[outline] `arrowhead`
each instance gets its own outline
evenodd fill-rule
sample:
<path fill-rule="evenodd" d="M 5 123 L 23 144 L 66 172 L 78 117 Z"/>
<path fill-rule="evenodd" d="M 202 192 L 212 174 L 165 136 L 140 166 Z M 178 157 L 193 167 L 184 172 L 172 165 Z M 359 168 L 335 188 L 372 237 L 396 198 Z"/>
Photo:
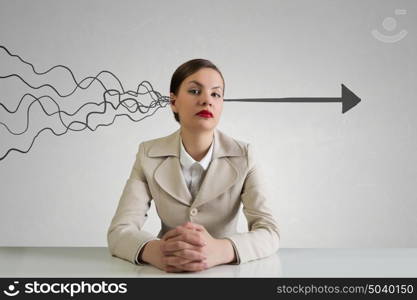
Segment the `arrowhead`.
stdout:
<path fill-rule="evenodd" d="M 344 113 L 348 111 L 355 106 L 362 100 L 358 97 L 350 90 L 343 84 L 342 85 L 342 95 L 341 99 L 342 103 L 342 113 Z"/>

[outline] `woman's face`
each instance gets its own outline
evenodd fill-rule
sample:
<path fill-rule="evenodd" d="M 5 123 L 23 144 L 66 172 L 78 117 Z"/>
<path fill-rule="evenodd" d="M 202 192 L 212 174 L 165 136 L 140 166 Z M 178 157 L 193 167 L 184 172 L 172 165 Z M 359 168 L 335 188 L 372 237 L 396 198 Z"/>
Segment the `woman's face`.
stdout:
<path fill-rule="evenodd" d="M 181 84 L 176 96 L 172 93 L 170 93 L 171 99 L 176 101 L 170 105 L 173 111 L 178 113 L 179 115 L 181 126 L 193 131 L 212 130 L 218 125 L 223 108 L 223 89 L 224 89 L 222 77 L 217 71 L 210 68 L 203 68 L 195 73 L 185 78 Z M 202 110 L 207 110 L 212 113 L 213 118 L 207 118 L 196 114 Z"/>

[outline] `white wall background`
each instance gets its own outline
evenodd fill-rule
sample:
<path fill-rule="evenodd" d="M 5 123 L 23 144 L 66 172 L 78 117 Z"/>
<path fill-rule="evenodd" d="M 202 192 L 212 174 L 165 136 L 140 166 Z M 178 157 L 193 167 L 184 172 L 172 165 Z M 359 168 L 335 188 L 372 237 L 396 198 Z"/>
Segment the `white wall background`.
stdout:
<path fill-rule="evenodd" d="M 114 72 L 128 89 L 135 89 L 140 81 L 147 80 L 163 95 L 168 95 L 171 75 L 180 64 L 192 58 L 209 58 L 221 69 L 226 80 L 226 98 L 319 97 L 339 97 L 342 82 L 361 98 L 362 102 L 346 114 L 341 114 L 341 104 L 324 103 L 276 104 L 226 103 L 219 129 L 232 136 L 256 146 L 274 197 L 271 201 L 281 227 L 282 247 L 417 247 L 417 129 L 416 111 L 417 77 L 417 2 L 413 1 L 178 1 L 43 1 L 0 1 L 0 43 L 44 71 L 57 64 L 69 66 L 78 78 L 95 75 L 105 69 Z M 138 145 L 141 141 L 167 135 L 178 128 L 168 105 L 151 117 L 137 123 L 121 117 L 111 126 L 92 131 L 71 132 L 58 138 L 44 131 L 28 154 L 12 153 L 0 163 L 0 246 L 106 246 L 106 233 L 134 160 Z M 0 102 L 15 108 L 21 96 L 22 86 L 17 79 L 0 79 Z M 34 76 L 27 67 L 17 70 L 35 85 L 54 81 L 59 88 L 68 89 L 68 78 L 59 73 L 49 76 Z M 398 43 L 384 43 L 374 38 L 370 31 L 375 28 L 386 34 L 394 34 L 404 28 L 409 34 Z M 161 226 L 153 204 L 145 229 L 156 234 Z M 8 120 L 21 129 L 26 120 L 23 114 L 9 116 L 0 106 L 0 120 Z M 15 62 L 0 52 L 0 76 L 8 75 Z M 14 139 L 0 126 L 1 155 Z M 397 19 L 397 28 L 389 33 L 381 24 L 387 16 Z M 62 104 L 76 107 L 87 98 L 73 98 Z M 32 109 L 32 123 L 41 122 L 40 109 Z M 407 9 L 407 15 L 396 16 L 393 11 L 398 8 Z M 239 229 L 245 230 L 243 214 Z"/>

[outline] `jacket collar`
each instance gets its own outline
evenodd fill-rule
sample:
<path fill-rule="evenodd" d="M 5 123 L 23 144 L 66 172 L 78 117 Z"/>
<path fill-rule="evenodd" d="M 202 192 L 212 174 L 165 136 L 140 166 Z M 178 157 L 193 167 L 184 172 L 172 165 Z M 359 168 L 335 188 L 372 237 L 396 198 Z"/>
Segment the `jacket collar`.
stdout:
<path fill-rule="evenodd" d="M 158 141 L 152 145 L 148 151 L 148 156 L 150 157 L 173 156 L 180 157 L 180 128 L 168 136 L 156 140 Z M 232 138 L 225 134 L 221 131 L 215 127 L 214 132 L 214 144 L 213 155 L 212 159 L 227 156 L 240 156 L 245 155 L 243 151 Z"/>
<path fill-rule="evenodd" d="M 213 140 L 211 144 L 208 151 L 204 157 L 199 161 L 194 160 L 194 159 L 186 150 L 182 142 L 182 138 L 180 144 L 180 162 L 183 168 L 187 169 L 190 169 L 195 163 L 199 164 L 205 171 L 207 169 L 212 159 L 213 148 L 214 146 L 214 142 Z"/>
<path fill-rule="evenodd" d="M 194 200 L 186 184 L 182 171 L 179 159 L 180 144 L 180 129 L 167 136 L 156 140 L 149 148 L 147 155 L 150 157 L 166 157 L 156 169 L 154 173 L 154 178 L 161 188 L 178 201 L 188 206 L 196 207 L 216 198 L 233 186 L 239 177 L 239 168 L 227 157 L 234 156 L 244 156 L 245 152 L 234 139 L 217 129 L 214 130 L 214 142 L 212 162 L 207 170 L 195 199 Z"/>

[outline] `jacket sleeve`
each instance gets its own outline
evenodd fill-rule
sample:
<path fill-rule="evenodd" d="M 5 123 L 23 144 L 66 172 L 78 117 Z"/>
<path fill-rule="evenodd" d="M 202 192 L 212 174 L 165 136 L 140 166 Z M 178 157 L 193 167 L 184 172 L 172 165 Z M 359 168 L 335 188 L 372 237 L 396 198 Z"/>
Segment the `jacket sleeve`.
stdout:
<path fill-rule="evenodd" d="M 137 260 L 137 257 L 142 248 L 148 241 L 158 239 L 150 233 L 142 230 L 142 228 L 148 216 L 147 213 L 150 209 L 152 198 L 145 175 L 142 168 L 142 161 L 144 153 L 143 142 L 139 147 L 133 167 L 124 188 L 115 213 L 107 232 L 107 237 L 108 247 L 111 255 L 121 258 L 140 265 L 145 264 Z"/>
<path fill-rule="evenodd" d="M 257 164 L 251 144 L 247 144 L 247 150 L 248 172 L 241 193 L 241 199 L 243 206 L 243 212 L 247 220 L 249 232 L 239 233 L 224 238 L 230 240 L 235 251 L 236 260 L 233 264 L 239 264 L 269 256 L 273 254 L 279 249 L 280 241 L 280 233 L 279 226 L 269 206 L 270 197 L 268 189 L 265 183 L 265 179 L 259 164 Z"/>

